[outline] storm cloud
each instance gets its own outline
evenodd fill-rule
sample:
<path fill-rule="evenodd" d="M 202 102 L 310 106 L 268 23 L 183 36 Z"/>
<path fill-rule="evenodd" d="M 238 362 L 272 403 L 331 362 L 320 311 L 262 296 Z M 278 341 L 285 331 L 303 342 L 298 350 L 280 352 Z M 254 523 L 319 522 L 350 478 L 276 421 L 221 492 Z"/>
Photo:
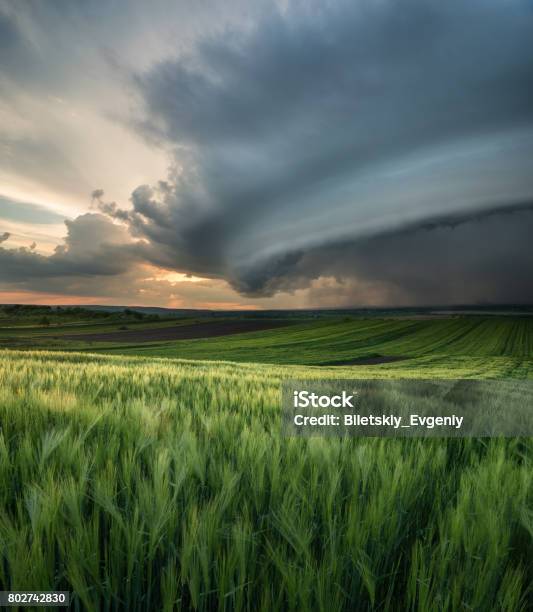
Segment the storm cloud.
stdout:
<path fill-rule="evenodd" d="M 528 236 L 533 235 L 533 42 L 533 6 L 529 0 L 456 0 L 340 1 L 262 6 L 252 17 L 200 36 L 183 48 L 178 41 L 141 69 L 128 66 L 122 75 L 136 103 L 121 120 L 152 146 L 162 147 L 173 155 L 169 175 L 152 184 L 140 184 L 132 191 L 129 204 L 106 199 L 106 185 L 94 184 L 93 205 L 98 211 L 69 222 L 67 242 L 48 258 L 28 251 L 0 249 L 3 276 L 16 277 L 28 262 L 46 276 L 119 274 L 141 263 L 229 283 L 239 294 L 256 299 L 308 289 L 321 305 L 320 282 L 346 306 L 372 302 L 406 304 L 533 301 L 532 259 Z M 83 238 L 103 232 L 120 235 L 120 240 Z"/>
<path fill-rule="evenodd" d="M 132 240 L 126 229 L 115 224 L 104 215 L 87 213 L 78 217 L 74 220 L 65 222 L 67 231 L 64 243 L 57 247 L 52 255 L 47 256 L 34 252 L 35 246 L 15 248 L 0 247 L 0 282 L 36 282 L 43 279 L 91 276 L 112 276 L 125 272 L 139 258 L 132 249 Z M 0 239 L 1 243 L 11 236 L 6 232 Z"/>
<path fill-rule="evenodd" d="M 362 303 L 405 305 L 467 304 L 472 303 L 533 303 L 533 284 L 530 279 L 533 268 L 533 251 L 530 247 L 533 224 L 533 202 L 488 212 L 441 218 L 352 242 L 339 243 L 293 253 L 277 260 L 272 260 L 270 266 L 262 270 L 262 276 L 257 276 L 259 270 L 253 269 L 245 280 L 247 289 L 262 295 L 308 287 L 309 281 L 324 278 L 336 279 L 332 295 L 321 295 L 315 290 L 315 300 L 330 306 L 349 306 Z M 374 301 L 368 300 L 370 291 Z"/>
<path fill-rule="evenodd" d="M 363 268 L 400 285 L 403 280 L 384 273 L 394 267 L 382 256 L 370 267 L 361 265 L 361 243 L 371 236 L 389 240 L 395 230 L 446 215 L 462 215 L 476 209 L 478 216 L 533 196 L 533 43 L 533 8 L 530 2 L 446 2 L 408 0 L 401 2 L 339 2 L 302 11 L 301 6 L 265 17 L 255 28 L 243 34 L 233 31 L 200 43 L 189 57 L 162 62 L 136 78 L 146 106 L 141 129 L 176 145 L 178 178 L 158 192 L 144 186 L 133 192 L 130 224 L 134 231 L 192 273 L 222 275 L 243 293 L 271 294 L 282 276 L 288 289 L 300 253 L 340 249 L 345 258 L 344 275 L 360 274 Z M 475 284 L 473 254 L 494 237 L 486 224 L 478 224 L 467 241 L 448 232 L 428 241 L 415 240 L 430 279 L 440 257 L 448 259 L 447 248 L 460 250 L 465 277 Z M 405 287 L 416 299 L 421 290 L 431 300 L 423 281 Z M 314 266 L 303 275 L 311 279 L 324 267 L 316 257 Z M 530 256 L 512 251 L 513 260 L 530 263 Z M 481 282 L 476 299 L 483 299 L 486 283 Z M 512 255 L 503 250 L 498 255 L 506 260 Z M 531 229 L 531 215 L 523 217 Z"/>

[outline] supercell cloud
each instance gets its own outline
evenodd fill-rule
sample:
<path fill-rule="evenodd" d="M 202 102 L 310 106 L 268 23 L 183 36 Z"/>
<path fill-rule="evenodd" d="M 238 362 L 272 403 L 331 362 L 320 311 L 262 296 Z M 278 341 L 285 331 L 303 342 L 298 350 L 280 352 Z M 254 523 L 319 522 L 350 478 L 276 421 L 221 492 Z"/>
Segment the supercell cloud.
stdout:
<path fill-rule="evenodd" d="M 93 204 L 99 211 L 69 221 L 67 244 L 43 262 L 36 253 L 0 249 L 12 280 L 31 262 L 46 275 L 113 274 L 142 262 L 206 278 L 226 280 L 241 295 L 257 298 L 316 287 L 308 298 L 322 304 L 316 285 L 324 277 L 336 279 L 342 306 L 376 301 L 400 304 L 533 301 L 532 258 L 529 242 L 533 229 L 533 5 L 527 0 L 465 0 L 341 1 L 335 2 L 291 3 L 282 9 L 263 8 L 250 18 L 198 37 L 184 49 L 178 41 L 147 66 L 123 69 L 124 84 L 137 102 L 121 119 L 146 142 L 173 152 L 170 173 L 156 184 L 135 187 L 128 203 L 106 200 L 106 185 L 94 185 Z M 105 228 L 111 234 L 88 249 L 87 235 Z M 13 39 L 17 29 L 0 25 Z"/>

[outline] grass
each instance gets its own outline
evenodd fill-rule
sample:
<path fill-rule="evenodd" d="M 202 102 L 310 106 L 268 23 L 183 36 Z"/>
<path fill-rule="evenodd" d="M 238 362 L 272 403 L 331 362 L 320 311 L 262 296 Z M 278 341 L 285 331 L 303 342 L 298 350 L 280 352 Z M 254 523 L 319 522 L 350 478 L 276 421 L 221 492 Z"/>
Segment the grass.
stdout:
<path fill-rule="evenodd" d="M 525 610 L 533 608 L 531 559 L 533 555 L 533 444 L 531 439 L 390 439 L 288 438 L 281 436 L 280 383 L 284 378 L 533 378 L 533 318 L 476 316 L 426 320 L 333 317 L 302 322 L 288 328 L 216 338 L 133 346 L 66 342 L 61 335 L 74 332 L 71 325 L 0 330 L 4 345 L 48 347 L 69 352 L 3 350 L 0 360 L 0 589 L 59 589 L 74 592 L 74 610 Z M 373 355 L 398 355 L 408 359 L 381 365 L 349 367 L 314 366 Z M 113 330 L 120 322 L 79 323 L 79 330 Z M 117 355 L 87 354 L 96 349 Z"/>
<path fill-rule="evenodd" d="M 479 373 L 496 366 L 499 375 L 506 375 L 504 364 L 526 376 L 530 373 L 533 356 L 533 317 L 521 316 L 463 316 L 443 319 L 375 318 L 348 318 L 332 317 L 302 321 L 291 326 L 267 331 L 193 340 L 131 344 L 71 341 L 62 338 L 63 334 L 101 332 L 118 330 L 119 326 L 106 324 L 51 329 L 37 328 L 33 330 L 0 328 L 0 345 L 13 348 L 66 350 L 185 359 L 303 365 L 323 365 L 362 357 L 383 356 L 398 356 L 410 358 L 404 365 L 404 369 L 412 369 L 414 364 L 423 368 L 430 362 L 442 365 L 457 360 L 480 365 Z M 181 319 L 177 321 L 154 323 L 141 322 L 127 326 L 133 329 L 189 324 L 198 320 Z"/>
<path fill-rule="evenodd" d="M 154 345 L 119 346 L 102 348 L 104 352 L 190 359 L 219 359 L 243 362 L 253 362 L 322 365 L 345 359 L 377 355 L 404 356 L 414 358 L 431 356 L 506 357 L 533 359 L 533 318 L 511 318 L 465 317 L 452 319 L 412 320 L 359 319 L 345 321 L 341 319 L 312 321 L 281 329 L 222 337 L 165 343 Z M 94 344 L 91 350 L 99 349 Z"/>
<path fill-rule="evenodd" d="M 533 574 L 533 445 L 531 439 L 407 439 L 284 438 L 280 433 L 280 382 L 282 378 L 403 377 L 532 377 L 530 324 L 520 321 L 512 329 L 497 320 L 492 339 L 483 323 L 471 324 L 468 333 L 452 320 L 444 330 L 402 321 L 351 327 L 349 323 L 321 323 L 314 344 L 326 343 L 336 355 L 356 337 L 377 339 L 371 350 L 410 344 L 418 358 L 380 366 L 323 368 L 47 352 L 2 351 L 0 362 L 0 589 L 60 589 L 75 592 L 74 610 L 434 610 L 531 610 Z M 285 354 L 315 358 L 309 332 L 304 324 L 300 330 L 284 329 Z M 254 353 L 263 360 L 274 350 L 270 332 L 256 335 L 266 344 Z M 213 343 L 228 348 L 229 337 Z"/>

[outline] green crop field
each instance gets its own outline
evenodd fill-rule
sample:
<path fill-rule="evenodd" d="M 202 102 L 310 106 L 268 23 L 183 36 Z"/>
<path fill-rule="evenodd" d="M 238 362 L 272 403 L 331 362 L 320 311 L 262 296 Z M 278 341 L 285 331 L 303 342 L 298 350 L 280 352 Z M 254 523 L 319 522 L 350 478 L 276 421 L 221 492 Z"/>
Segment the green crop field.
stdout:
<path fill-rule="evenodd" d="M 503 358 L 516 366 L 520 360 L 533 360 L 533 318 L 477 317 L 451 319 L 405 320 L 361 319 L 345 320 L 339 319 L 304 322 L 291 327 L 250 334 L 182 341 L 148 346 L 121 346 L 104 349 L 108 352 L 191 359 L 221 359 L 243 362 L 252 362 L 321 365 L 333 365 L 344 360 L 377 355 L 416 358 L 439 358 L 450 356 L 473 358 Z"/>
<path fill-rule="evenodd" d="M 74 610 L 320 610 L 325 612 L 341 610 L 527 610 L 533 608 L 533 443 L 530 438 L 496 439 L 418 439 L 292 438 L 281 435 L 280 384 L 284 378 L 533 378 L 533 319 L 525 317 L 463 317 L 447 319 L 324 319 L 298 322 L 288 328 L 213 338 L 123 346 L 61 340 L 61 330 L 39 329 L 15 333 L 23 349 L 0 351 L 0 589 L 71 590 Z M 402 356 L 402 361 L 374 365 L 334 366 L 342 360 L 373 356 Z M 0 330 L 5 346 L 12 346 L 13 332 Z M 31 350 L 24 337 L 39 346 L 63 350 Z"/>

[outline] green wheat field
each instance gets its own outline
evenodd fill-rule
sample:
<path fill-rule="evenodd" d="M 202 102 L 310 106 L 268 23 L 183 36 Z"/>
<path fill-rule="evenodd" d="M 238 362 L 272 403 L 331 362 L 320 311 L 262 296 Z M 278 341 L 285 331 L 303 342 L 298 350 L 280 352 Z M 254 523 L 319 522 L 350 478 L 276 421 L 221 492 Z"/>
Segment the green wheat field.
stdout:
<path fill-rule="evenodd" d="M 460 378 L 533 379 L 533 318 L 525 317 L 468 317 L 431 320 L 337 319 L 298 322 L 288 328 L 215 338 L 160 343 L 144 347 L 61 341 L 62 326 L 6 326 L 0 332 L 0 439 L 0 590 L 64 590 L 73 593 L 73 610 L 287 610 L 331 612 L 353 610 L 533 610 L 533 443 L 530 438 L 472 439 L 287 438 L 281 435 L 280 383 L 285 378 Z M 403 361 L 373 365 L 333 366 L 344 359 L 377 355 L 403 356 Z"/>

